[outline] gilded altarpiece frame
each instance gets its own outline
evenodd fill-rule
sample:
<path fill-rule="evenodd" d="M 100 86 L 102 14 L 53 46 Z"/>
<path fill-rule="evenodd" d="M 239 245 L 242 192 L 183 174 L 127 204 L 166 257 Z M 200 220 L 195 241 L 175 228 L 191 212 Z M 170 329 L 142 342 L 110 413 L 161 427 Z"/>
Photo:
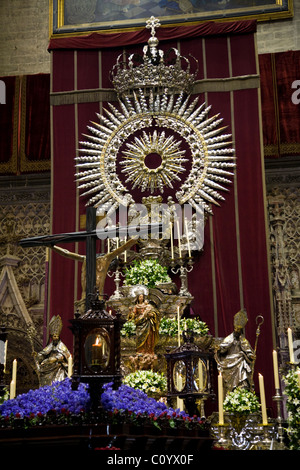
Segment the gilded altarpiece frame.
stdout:
<path fill-rule="evenodd" d="M 242 2 L 238 0 L 220 0 L 213 2 L 197 0 L 87 0 L 83 2 L 79 0 L 50 0 L 50 37 L 84 34 L 93 31 L 110 32 L 120 30 L 143 28 L 147 19 L 152 16 L 159 18 L 161 25 L 179 24 L 190 24 L 201 21 L 226 21 L 252 19 L 260 21 L 267 21 L 293 17 L 293 0 L 246 0 Z"/>

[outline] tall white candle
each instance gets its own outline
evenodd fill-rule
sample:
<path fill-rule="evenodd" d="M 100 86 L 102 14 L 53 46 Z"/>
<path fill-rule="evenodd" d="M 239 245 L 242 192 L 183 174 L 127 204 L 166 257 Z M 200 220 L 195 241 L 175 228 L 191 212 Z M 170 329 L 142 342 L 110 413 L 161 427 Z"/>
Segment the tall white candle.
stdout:
<path fill-rule="evenodd" d="M 17 373 L 17 361 L 15 358 L 13 362 L 12 375 L 12 379 L 16 385 Z"/>
<path fill-rule="evenodd" d="M 218 396 L 219 414 L 219 425 L 224 425 L 224 420 L 223 401 L 223 380 L 222 375 L 223 374 L 219 373 L 218 378 Z"/>
<path fill-rule="evenodd" d="M 126 264 L 127 260 L 127 250 L 125 250 L 124 255 L 124 261 Z M 127 238 L 125 235 L 124 243 L 128 242 L 127 241 Z"/>
<path fill-rule="evenodd" d="M 198 363 L 198 371 L 199 387 L 199 392 L 203 390 L 204 386 L 203 388 L 204 383 L 203 380 L 203 375 L 202 362 L 199 358 Z"/>
<path fill-rule="evenodd" d="M 110 240 L 111 239 L 107 238 L 107 253 L 110 253 Z"/>
<path fill-rule="evenodd" d="M 6 368 L 7 352 L 8 340 L 5 341 L 4 354 L 4 373 L 6 373 Z"/>
<path fill-rule="evenodd" d="M 177 218 L 177 228 L 178 240 L 178 244 L 179 256 L 181 259 L 181 248 L 180 233 L 179 221 Z"/>
<path fill-rule="evenodd" d="M 10 399 L 11 399 L 15 398 L 15 394 L 16 390 L 15 383 L 12 379 L 10 383 Z"/>
<path fill-rule="evenodd" d="M 180 391 L 182 391 L 182 379 L 181 374 L 177 372 L 176 376 L 177 380 L 177 389 Z M 178 396 L 177 398 L 177 408 L 179 408 L 181 412 L 182 411 L 184 410 L 184 406 L 183 399 L 180 399 Z"/>
<path fill-rule="evenodd" d="M 70 355 L 68 359 L 68 377 L 70 378 L 72 375 L 73 370 L 73 366 L 72 355 Z"/>
<path fill-rule="evenodd" d="M 185 231 L 187 242 L 188 252 L 188 256 L 191 257 L 190 240 L 189 242 L 188 229 L 187 221 L 185 218 Z"/>
<path fill-rule="evenodd" d="M 262 375 L 260 373 L 259 376 L 259 381 L 260 399 L 261 403 L 262 419 L 262 423 L 263 425 L 267 425 L 268 424 L 266 408 L 265 392 L 264 387 L 264 379 Z"/>
<path fill-rule="evenodd" d="M 279 378 L 278 368 L 278 364 L 277 351 L 273 350 L 273 361 L 274 375 L 275 389 L 280 389 Z"/>
<path fill-rule="evenodd" d="M 292 332 L 291 328 L 288 328 L 287 333 L 288 331 L 288 343 L 290 359 L 290 363 L 294 363 L 295 362 L 294 359 L 293 342 L 293 339 Z"/>
<path fill-rule="evenodd" d="M 173 229 L 171 221 L 170 224 L 170 234 L 171 250 L 171 258 L 174 259 L 174 253 L 173 238 Z"/>

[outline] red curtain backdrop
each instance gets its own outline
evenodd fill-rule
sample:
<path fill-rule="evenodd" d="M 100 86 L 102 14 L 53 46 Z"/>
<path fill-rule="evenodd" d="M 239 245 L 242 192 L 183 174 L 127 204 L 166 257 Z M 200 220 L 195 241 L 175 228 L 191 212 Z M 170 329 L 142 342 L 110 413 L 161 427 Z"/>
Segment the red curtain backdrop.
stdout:
<path fill-rule="evenodd" d="M 50 74 L 39 74 L 14 77 L 2 77 L 1 80 L 5 83 L 6 99 L 6 103 L 0 105 L 0 174 L 22 174 L 30 172 L 34 172 L 49 171 L 51 166 L 50 159 L 50 101 L 49 97 L 50 83 Z"/>
<path fill-rule="evenodd" d="M 212 335 L 224 337 L 233 331 L 233 316 L 242 306 L 247 309 L 249 320 L 246 329 L 246 336 L 254 347 L 257 315 L 263 315 L 265 319 L 261 332 L 256 368 L 265 378 L 268 406 L 272 405 L 271 395 L 274 391 L 273 382 L 272 355 L 274 332 L 271 302 L 266 228 L 259 87 L 243 85 L 224 91 L 204 91 L 200 98 L 212 106 L 211 115 L 220 113 L 233 136 L 237 160 L 236 173 L 229 192 L 225 194 L 226 201 L 216 208 L 206 224 L 204 249 L 188 278 L 190 292 L 194 296 L 192 311 L 208 324 Z M 86 133 L 89 121 L 97 119 L 95 113 L 101 111 L 105 103 L 75 101 L 74 97 L 81 90 L 87 90 L 112 88 L 108 75 L 123 47 L 141 52 L 141 45 L 133 46 L 135 41 L 144 44 L 149 37 L 148 32 L 141 32 L 116 35 L 94 34 L 90 36 L 52 40 L 50 44 L 53 65 L 51 79 L 52 95 L 61 99 L 61 104 L 56 101 L 52 108 L 53 130 L 52 134 L 53 152 L 53 167 L 52 232 L 56 233 L 80 230 L 80 216 L 85 214 L 85 201 L 79 197 L 74 178 L 74 159 L 82 133 Z M 191 54 L 199 60 L 199 79 L 228 79 L 240 77 L 257 77 L 258 72 L 255 48 L 255 22 L 242 22 L 218 24 L 211 23 L 194 27 L 159 28 L 157 35 L 159 39 L 164 39 L 163 49 L 178 42 L 182 56 Z M 72 348 L 72 336 L 68 328 L 68 321 L 74 315 L 74 300 L 80 298 L 78 275 L 74 262 L 53 254 L 51 265 L 51 281 L 49 318 L 55 314 L 61 314 L 64 322 L 63 340 Z M 112 293 L 113 285 L 108 281 L 105 289 L 108 294 Z M 64 246 L 71 251 L 77 248 Z M 85 250 L 81 245 L 78 250 Z"/>
<path fill-rule="evenodd" d="M 0 104 L 0 173 L 15 174 L 17 169 L 18 139 L 18 121 L 19 105 L 18 101 L 19 93 L 19 77 L 1 77 L 1 79 L 5 85 L 5 103 Z"/>
<path fill-rule="evenodd" d="M 259 62 L 261 78 L 261 94 L 263 114 L 263 126 L 264 152 L 265 158 L 278 158 L 296 155 L 300 155 L 300 92 L 296 90 L 300 88 L 300 51 L 288 51 L 283 53 L 263 54 L 259 56 Z"/>

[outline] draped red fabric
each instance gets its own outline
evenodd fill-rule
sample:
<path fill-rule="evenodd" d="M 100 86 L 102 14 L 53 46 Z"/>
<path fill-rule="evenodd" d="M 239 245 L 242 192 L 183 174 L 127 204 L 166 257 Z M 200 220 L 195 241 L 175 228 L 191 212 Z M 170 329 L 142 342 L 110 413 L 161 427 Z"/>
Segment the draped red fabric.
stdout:
<path fill-rule="evenodd" d="M 12 77 L 5 77 L 1 80 L 5 85 L 5 103 L 0 105 L 0 173 L 5 174 L 11 174 L 46 171 L 50 171 L 50 101 L 49 97 L 50 81 L 50 74 L 39 74 L 35 75 Z"/>
<path fill-rule="evenodd" d="M 67 49 L 98 49 L 134 45 L 144 43 L 149 39 L 148 30 L 142 29 L 136 31 L 112 33 L 108 32 L 104 33 L 93 33 L 88 35 L 62 38 L 51 38 L 48 50 Z M 180 39 L 196 37 L 203 37 L 215 35 L 241 34 L 246 33 L 252 33 L 256 31 L 256 20 L 248 20 L 250 21 L 224 22 L 207 22 L 194 25 L 185 26 L 163 27 L 159 29 L 157 36 L 160 41 L 175 39 Z"/>
<path fill-rule="evenodd" d="M 259 89 L 246 86 L 242 89 L 234 89 L 227 91 L 209 91 L 199 97 L 199 104 L 205 100 L 208 105 L 212 105 L 211 116 L 219 112 L 227 132 L 232 134 L 237 160 L 237 168 L 228 192 L 224 193 L 225 201 L 213 209 L 214 214 L 206 221 L 204 251 L 200 253 L 188 278 L 189 289 L 194 297 L 191 308 L 194 314 L 206 321 L 213 335 L 223 337 L 233 331 L 233 315 L 243 306 L 247 309 L 249 321 L 246 327 L 246 336 L 254 346 L 256 334 L 256 316 L 262 314 L 265 319 L 258 351 L 256 370 L 264 375 L 268 405 L 272 406 L 272 339 L 273 323 L 269 283 L 264 194 L 264 179 L 262 171 Z M 85 199 L 78 196 L 74 175 L 74 157 L 83 133 L 88 133 L 86 126 L 96 118 L 96 112 L 102 111 L 106 103 L 83 103 L 53 106 L 53 170 L 52 233 L 76 231 L 79 227 L 80 216 L 85 215 Z M 180 51 L 182 55 L 192 54 L 199 62 L 199 79 L 220 79 L 247 75 L 254 76 L 258 74 L 253 22 L 238 22 L 229 24 L 204 24 L 201 35 L 190 37 L 185 36 L 186 27 L 176 27 L 177 35 L 165 42 L 164 47 L 174 45 L 175 39 L 180 39 Z M 110 88 L 109 73 L 121 50 L 120 42 L 111 42 L 109 48 L 104 45 L 100 48 L 95 46 L 85 51 L 87 38 L 76 37 L 50 41 L 53 57 L 52 86 L 55 92 L 71 90 Z M 74 262 L 55 255 L 51 264 L 51 307 L 49 315 L 61 313 L 64 323 L 63 340 L 71 347 L 72 337 L 67 328 L 68 320 L 73 317 L 75 299 L 80 297 L 80 288 L 75 269 Z M 105 289 L 108 295 L 112 294 L 115 285 L 108 279 Z M 140 31 L 134 40 L 147 41 L 147 33 Z M 171 38 L 166 32 L 174 32 L 174 28 L 161 28 L 160 35 Z M 130 46 L 129 51 L 141 50 L 140 46 Z M 94 41 L 101 35 L 91 35 Z M 84 254 L 84 244 L 78 248 Z M 72 41 L 67 49 L 66 44 L 67 40 Z"/>
<path fill-rule="evenodd" d="M 259 62 L 261 78 L 261 87 L 263 128 L 264 150 L 265 158 L 276 158 L 285 157 L 293 155 L 299 155 L 300 151 L 300 91 L 300 51 L 288 51 L 283 53 L 263 54 L 259 56 Z"/>
<path fill-rule="evenodd" d="M 13 154 L 17 154 L 18 148 L 17 150 L 18 140 L 17 136 L 18 134 L 18 129 L 14 126 L 18 126 L 18 104 L 16 101 L 16 94 L 15 89 L 19 84 L 19 80 L 15 77 L 1 77 L 2 87 L 1 89 L 3 94 L 0 106 L 0 172 L 14 173 L 16 170 L 16 165 L 12 163 Z M 19 96 L 17 92 L 17 100 Z"/>
<path fill-rule="evenodd" d="M 37 75 L 30 75 L 26 76 L 25 91 L 24 89 L 26 103 L 25 104 L 24 141 L 24 147 L 22 150 L 26 158 L 31 161 L 50 160 L 50 101 L 49 97 L 50 81 L 50 74 L 39 74 Z"/>

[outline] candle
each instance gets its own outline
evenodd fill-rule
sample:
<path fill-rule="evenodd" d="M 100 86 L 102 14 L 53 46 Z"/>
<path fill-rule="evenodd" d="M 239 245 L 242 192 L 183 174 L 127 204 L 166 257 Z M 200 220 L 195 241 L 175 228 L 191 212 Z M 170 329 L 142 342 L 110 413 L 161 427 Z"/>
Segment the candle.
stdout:
<path fill-rule="evenodd" d="M 110 253 L 110 240 L 111 239 L 107 238 L 107 253 Z"/>
<path fill-rule="evenodd" d="M 223 374 L 219 373 L 218 378 L 218 395 L 219 413 L 219 425 L 224 425 L 224 421 L 223 402 L 223 380 L 222 375 Z"/>
<path fill-rule="evenodd" d="M 260 397 L 261 403 L 262 419 L 262 423 L 263 425 L 267 425 L 268 424 L 266 408 L 265 394 L 264 385 L 264 379 L 262 375 L 260 373 L 259 376 L 259 383 Z"/>
<path fill-rule="evenodd" d="M 10 386 L 10 399 L 16 398 L 15 397 L 15 390 L 16 392 L 15 382 L 12 380 L 11 379 Z"/>
<path fill-rule="evenodd" d="M 92 365 L 100 365 L 102 357 L 102 345 L 101 340 L 99 335 L 97 335 L 96 338 L 95 342 L 92 346 Z"/>
<path fill-rule="evenodd" d="M 10 385 L 10 398 L 15 398 L 16 394 L 16 388 L 17 370 L 17 361 L 18 360 L 14 359 L 12 369 L 12 379 Z"/>
<path fill-rule="evenodd" d="M 181 249 L 180 234 L 179 221 L 177 218 L 177 228 L 178 240 L 178 244 L 179 256 L 181 259 Z"/>
<path fill-rule="evenodd" d="M 5 341 L 4 354 L 4 374 L 6 371 L 6 364 L 7 352 L 8 340 Z"/>
<path fill-rule="evenodd" d="M 68 377 L 70 378 L 72 375 L 72 371 L 73 365 L 72 360 L 72 356 L 71 354 L 68 358 Z"/>
<path fill-rule="evenodd" d="M 176 379 L 177 385 L 177 387 L 176 387 L 178 391 L 182 391 L 182 377 L 180 373 L 178 371 L 176 374 L 177 381 Z M 182 411 L 184 410 L 183 401 L 183 399 L 180 399 L 178 396 L 177 398 L 177 408 L 179 408 L 181 412 Z"/>
<path fill-rule="evenodd" d="M 279 381 L 278 364 L 277 351 L 273 350 L 273 363 L 274 373 L 275 389 L 280 389 Z"/>
<path fill-rule="evenodd" d="M 14 382 L 16 386 L 17 372 L 17 361 L 15 358 L 13 362 L 12 375 L 12 379 Z"/>
<path fill-rule="evenodd" d="M 170 221 L 170 233 L 171 249 L 171 258 L 174 259 L 174 253 L 173 238 L 172 228 L 172 224 Z"/>
<path fill-rule="evenodd" d="M 124 255 L 124 263 L 128 262 L 127 261 L 127 250 L 125 250 Z M 124 244 L 127 242 L 127 238 L 125 235 Z"/>
<path fill-rule="evenodd" d="M 292 332 L 291 328 L 288 328 L 288 342 L 290 358 L 290 363 L 294 363 L 295 362 L 294 359 L 293 342 Z"/>
<path fill-rule="evenodd" d="M 191 257 L 190 240 L 189 242 L 188 229 L 187 221 L 185 218 L 185 230 L 187 242 L 188 252 L 188 256 Z"/>
<path fill-rule="evenodd" d="M 203 390 L 204 386 L 203 381 L 203 373 L 202 366 L 202 362 L 199 358 L 198 363 L 198 372 L 199 388 L 199 392 Z"/>
<path fill-rule="evenodd" d="M 298 385 L 300 389 L 300 370 L 298 370 L 297 373 L 298 381 Z"/>
<path fill-rule="evenodd" d="M 178 331 L 178 345 L 179 347 L 181 343 L 180 342 L 180 309 L 178 305 L 177 310 L 177 315 Z"/>

